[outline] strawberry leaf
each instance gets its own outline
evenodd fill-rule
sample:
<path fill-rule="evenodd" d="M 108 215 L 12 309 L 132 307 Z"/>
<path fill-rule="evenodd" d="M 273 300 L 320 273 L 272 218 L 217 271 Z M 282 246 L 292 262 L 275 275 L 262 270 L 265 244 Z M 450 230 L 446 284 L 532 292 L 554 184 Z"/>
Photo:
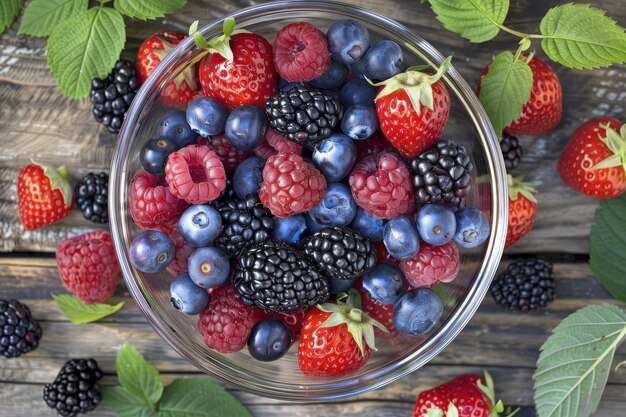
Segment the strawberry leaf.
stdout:
<path fill-rule="evenodd" d="M 431 7 L 440 22 L 449 30 L 457 33 L 472 42 L 485 42 L 495 37 L 498 33 L 505 19 L 509 9 L 509 0 L 430 0 Z"/>
<path fill-rule="evenodd" d="M 187 0 L 114 0 L 114 7 L 121 13 L 129 17 L 135 18 L 143 20 L 160 18 L 165 16 L 166 14 L 174 12 L 183 7 L 187 2 Z"/>
<path fill-rule="evenodd" d="M 70 295 L 60 295 L 52 294 L 53 299 L 59 308 L 63 313 L 72 323 L 79 324 L 93 322 L 117 312 L 123 307 L 124 302 L 121 302 L 115 305 L 101 304 L 100 303 L 88 304 L 84 303 L 74 296 Z"/>
<path fill-rule="evenodd" d="M 2 0 L 0 3 L 0 35 L 6 28 L 10 27 L 22 6 L 25 0 Z"/>
<path fill-rule="evenodd" d="M 118 417 L 155 417 L 154 413 L 143 401 L 132 394 L 122 386 L 100 386 L 104 403 L 113 410 Z"/>
<path fill-rule="evenodd" d="M 88 11 L 88 0 L 33 0 L 26 9 L 19 28 L 18 34 L 25 34 L 33 36 L 50 36 L 55 27 L 72 16 Z"/>

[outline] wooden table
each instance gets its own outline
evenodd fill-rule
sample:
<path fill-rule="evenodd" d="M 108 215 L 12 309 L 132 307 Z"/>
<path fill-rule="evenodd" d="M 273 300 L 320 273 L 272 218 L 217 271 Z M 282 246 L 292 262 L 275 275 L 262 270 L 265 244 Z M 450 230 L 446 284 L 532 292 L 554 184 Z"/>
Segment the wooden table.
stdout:
<path fill-rule="evenodd" d="M 113 301 L 125 300 L 126 304 L 120 313 L 94 324 L 74 326 L 62 316 L 51 300 L 50 293 L 63 291 L 57 272 L 53 252 L 60 239 L 97 228 L 83 220 L 77 211 L 64 221 L 36 232 L 24 232 L 19 223 L 16 206 L 15 181 L 20 168 L 32 157 L 41 162 L 64 163 L 77 175 L 92 171 L 108 170 L 115 138 L 93 121 L 88 100 L 73 101 L 61 96 L 47 67 L 43 40 L 16 36 L 18 24 L 14 24 L 0 39 L 0 251 L 0 298 L 18 298 L 28 304 L 42 324 L 45 335 L 38 350 L 18 359 L 8 360 L 0 357 L 0 416 L 52 416 L 41 399 L 43 384 L 52 380 L 63 362 L 70 357 L 96 357 L 111 382 L 114 377 L 115 348 L 128 339 L 156 365 L 167 381 L 181 375 L 196 374 L 196 370 L 171 350 L 150 327 L 121 284 Z M 555 262 L 558 299 L 545 310 L 528 314 L 505 313 L 488 296 L 467 327 L 448 348 L 428 365 L 404 379 L 377 391 L 339 402 L 316 404 L 284 403 L 233 391 L 250 409 L 255 416 L 326 416 L 337 415 L 371 417 L 410 416 L 416 393 L 465 372 L 479 372 L 487 367 L 494 375 L 499 394 L 507 404 L 523 407 L 520 416 L 532 416 L 532 375 L 540 346 L 554 326 L 566 315 L 590 303 L 614 302 L 606 290 L 595 281 L 587 265 L 588 238 L 596 203 L 566 187 L 560 182 L 555 169 L 557 156 L 575 127 L 587 118 L 605 115 L 626 119 L 626 65 L 591 72 L 569 70 L 554 66 L 563 84 L 565 113 L 560 128 L 542 138 L 522 138 L 526 156 L 519 170 L 530 180 L 541 181 L 537 220 L 532 232 L 507 253 L 502 266 L 513 257 L 537 253 L 547 255 Z M 469 83 L 473 83 L 494 52 L 514 48 L 516 40 L 504 34 L 485 46 L 472 44 L 444 30 L 428 8 L 417 1 L 385 0 L 349 0 L 357 4 L 401 21 L 431 42 L 445 55 L 452 54 L 456 66 Z M 128 40 L 124 56 L 132 60 L 139 44 L 151 33 L 166 29 L 185 30 L 193 20 L 200 19 L 204 23 L 240 8 L 259 2 L 248 0 L 190 0 L 183 10 L 158 22 L 128 22 Z M 517 30 L 535 32 L 540 18 L 552 5 L 565 1 L 521 0 L 512 3 L 508 21 Z M 626 405 L 626 370 L 612 371 L 597 415 L 604 417 L 623 416 Z M 593 0 L 594 4 L 604 9 L 622 25 L 626 25 L 626 9 L 621 1 Z M 92 416 L 114 416 L 106 407 L 100 407 Z M 618 351 L 616 361 L 626 361 L 626 345 Z"/>

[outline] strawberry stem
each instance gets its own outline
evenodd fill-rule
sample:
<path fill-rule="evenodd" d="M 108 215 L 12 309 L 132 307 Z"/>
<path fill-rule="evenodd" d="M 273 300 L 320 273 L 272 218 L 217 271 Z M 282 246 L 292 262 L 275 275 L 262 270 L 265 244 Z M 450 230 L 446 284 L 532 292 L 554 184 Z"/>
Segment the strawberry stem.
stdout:
<path fill-rule="evenodd" d="M 612 155 L 590 168 L 591 171 L 595 170 L 614 167 L 622 166 L 626 174 L 626 124 L 622 125 L 619 133 L 611 127 L 609 122 L 608 124 L 599 126 L 605 130 L 605 137 L 598 133 L 598 139 L 608 147 L 612 154 Z"/>
<path fill-rule="evenodd" d="M 510 174 L 507 175 L 508 189 L 508 195 L 511 200 L 516 200 L 520 193 L 529 200 L 534 203 L 538 203 L 534 195 L 537 193 L 536 186 L 540 185 L 540 182 L 529 183 L 523 182 L 523 176 L 514 177 Z"/>

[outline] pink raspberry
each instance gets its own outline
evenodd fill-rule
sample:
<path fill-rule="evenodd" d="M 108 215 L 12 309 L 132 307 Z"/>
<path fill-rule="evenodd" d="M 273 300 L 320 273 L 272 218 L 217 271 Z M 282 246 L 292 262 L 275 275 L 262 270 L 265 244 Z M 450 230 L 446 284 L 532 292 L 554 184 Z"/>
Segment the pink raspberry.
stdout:
<path fill-rule="evenodd" d="M 434 246 L 422 241 L 420 244 L 419 252 L 413 257 L 407 260 L 400 262 L 399 268 L 404 273 L 408 283 L 413 287 L 431 287 L 440 282 L 449 282 L 455 279 L 459 271 L 460 265 L 459 253 L 457 247 L 452 241 L 440 246 Z"/>
<path fill-rule="evenodd" d="M 273 47 L 274 55 L 274 63 L 277 71 L 281 77 L 290 82 L 309 81 L 319 77 L 327 71 L 330 65 L 330 55 L 325 34 L 311 24 L 303 22 L 295 22 L 285 26 L 277 33 Z"/>
<path fill-rule="evenodd" d="M 143 229 L 158 229 L 162 230 L 168 228 L 170 224 L 176 222 L 188 205 L 184 200 L 179 199 L 173 195 L 165 184 L 162 177 L 155 176 L 145 171 L 139 171 L 134 176 L 129 187 L 128 194 L 128 198 L 130 213 L 133 219 L 138 226 Z"/>
<path fill-rule="evenodd" d="M 364 209 L 366 213 L 380 219 L 391 219 L 411 211 L 414 203 L 414 196 L 409 168 L 394 152 L 381 153 L 376 156 L 370 155 L 358 163 L 353 170 L 349 178 L 349 182 L 355 202 Z"/>
<path fill-rule="evenodd" d="M 180 233 L 177 225 L 174 225 L 166 233 L 172 240 L 175 246 L 175 255 L 171 263 L 167 266 L 167 270 L 174 276 L 180 275 L 188 270 L 188 259 L 195 250 L 196 248 L 187 243 Z"/>
<path fill-rule="evenodd" d="M 220 134 L 206 138 L 199 137 L 194 143 L 201 145 L 205 145 L 216 153 L 220 159 L 226 171 L 232 171 L 243 161 L 255 153 L 252 151 L 243 151 L 234 147 L 224 134 Z"/>
<path fill-rule="evenodd" d="M 380 130 L 376 130 L 368 139 L 364 140 L 354 140 L 357 148 L 357 162 L 361 160 L 370 155 L 376 155 L 380 153 L 393 150 L 393 146 L 389 142 L 384 135 Z"/>
<path fill-rule="evenodd" d="M 302 146 L 294 142 L 290 141 L 275 130 L 271 128 L 268 128 L 265 137 L 265 141 L 254 150 L 256 155 L 266 160 L 271 156 L 281 153 L 292 153 L 300 156 L 302 152 Z"/>
<path fill-rule="evenodd" d="M 289 153 L 280 153 L 268 159 L 262 172 L 263 182 L 259 191 L 259 196 L 263 204 L 276 216 L 282 218 L 307 211 L 317 205 L 323 198 L 327 183 L 321 172 L 311 164 L 304 161 L 300 156 Z"/>
<path fill-rule="evenodd" d="M 222 163 L 216 153 L 205 146 L 192 144 L 170 154 L 167 161 L 165 169 L 166 180 L 172 194 L 192 204 L 200 204 L 215 200 L 226 187 L 226 174 Z"/>

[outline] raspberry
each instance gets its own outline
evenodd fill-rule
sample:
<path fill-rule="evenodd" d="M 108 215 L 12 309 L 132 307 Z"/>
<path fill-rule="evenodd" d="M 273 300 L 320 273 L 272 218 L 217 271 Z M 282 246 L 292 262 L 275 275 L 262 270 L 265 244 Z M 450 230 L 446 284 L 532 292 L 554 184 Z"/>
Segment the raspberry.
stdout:
<path fill-rule="evenodd" d="M 304 161 L 300 156 L 289 153 L 280 153 L 268 159 L 262 173 L 263 182 L 259 191 L 259 196 L 262 202 L 275 216 L 283 218 L 299 213 L 307 211 L 317 205 L 323 198 L 327 183 L 322 174 L 311 164 Z"/>
<path fill-rule="evenodd" d="M 222 163 L 216 153 L 205 146 L 192 144 L 169 155 L 165 168 L 166 180 L 172 194 L 192 204 L 200 204 L 215 200 L 226 187 L 226 174 Z"/>
<path fill-rule="evenodd" d="M 274 44 L 274 63 L 277 71 L 282 78 L 290 82 L 310 81 L 324 74 L 330 66 L 330 56 L 325 34 L 312 25 L 304 22 L 297 22 L 286 25 L 277 33 Z"/>
<path fill-rule="evenodd" d="M 355 285 L 355 286 L 361 297 L 361 308 L 371 318 L 379 322 L 390 332 L 386 333 L 376 327 L 374 328 L 375 336 L 383 338 L 394 338 L 400 333 L 393 324 L 393 304 L 383 304 L 371 298 L 367 292 L 362 289 L 362 279 L 359 279 Z"/>
<path fill-rule="evenodd" d="M 196 248 L 187 243 L 180 233 L 177 226 L 173 226 L 167 233 L 174 243 L 175 247 L 175 255 L 171 263 L 166 268 L 172 275 L 176 276 L 187 271 L 188 267 L 188 259 L 195 250 Z"/>
<path fill-rule="evenodd" d="M 380 130 L 376 130 L 367 140 L 354 140 L 357 148 L 357 161 L 360 161 L 366 157 L 370 155 L 376 155 L 380 153 L 393 150 L 393 147 L 382 133 Z"/>
<path fill-rule="evenodd" d="M 409 212 L 413 209 L 413 191 L 409 169 L 396 153 L 381 153 L 376 156 L 368 156 L 357 164 L 350 175 L 349 182 L 355 202 L 364 209 L 366 213 L 380 219 L 390 219 Z"/>
<path fill-rule="evenodd" d="M 162 178 L 151 174 L 145 171 L 139 171 L 135 175 L 129 187 L 128 195 L 128 199 L 131 216 L 137 225 L 143 229 L 158 229 L 167 228 L 170 223 L 176 222 L 178 218 L 188 206 L 184 201 L 177 198 L 169 191 Z"/>
<path fill-rule="evenodd" d="M 57 249 L 56 255 L 58 271 L 62 281 L 69 290 L 82 301 L 87 304 L 103 302 L 110 298 L 114 291 L 119 278 L 119 268 L 112 242 L 111 235 L 107 232 L 92 232 L 61 241 Z"/>
<path fill-rule="evenodd" d="M 234 147 L 224 134 L 222 134 L 204 138 L 200 137 L 195 143 L 201 145 L 206 145 L 211 150 L 215 152 L 221 161 L 226 171 L 232 171 L 243 161 L 255 153 L 252 151 L 243 151 Z"/>
<path fill-rule="evenodd" d="M 256 155 L 266 160 L 270 157 L 279 153 L 292 153 L 300 156 L 302 152 L 302 146 L 294 142 L 290 141 L 275 130 L 271 128 L 268 128 L 265 137 L 265 141 L 254 150 Z"/>
<path fill-rule="evenodd" d="M 256 308 L 247 306 L 240 299 L 233 285 L 229 285 L 218 288 L 210 294 L 209 302 L 206 307 L 200 314 L 198 322 L 198 329 L 204 338 L 206 345 L 210 348 L 222 353 L 230 353 L 239 351 L 245 347 L 252 328 L 259 321 L 263 318 L 262 311 Z"/>
<path fill-rule="evenodd" d="M 413 257 L 400 263 L 399 267 L 404 274 L 409 284 L 413 287 L 431 287 L 440 282 L 449 282 L 455 279 L 459 271 L 460 263 L 458 248 L 453 242 L 449 242 L 441 246 L 433 246 L 425 242 L 421 242 L 419 252 Z"/>

